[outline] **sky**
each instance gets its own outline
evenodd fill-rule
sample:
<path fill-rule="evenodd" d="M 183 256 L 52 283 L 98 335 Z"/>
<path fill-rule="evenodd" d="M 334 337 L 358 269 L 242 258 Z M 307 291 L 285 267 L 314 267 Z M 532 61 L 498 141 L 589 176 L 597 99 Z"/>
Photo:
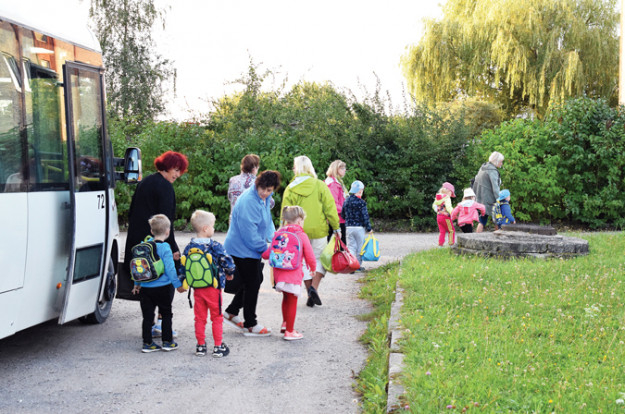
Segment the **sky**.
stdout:
<path fill-rule="evenodd" d="M 166 29 L 155 33 L 159 53 L 175 62 L 177 73 L 176 96 L 168 94 L 168 112 L 165 117 L 181 121 L 195 114 L 206 113 L 210 110 L 209 101 L 243 89 L 241 85 L 228 84 L 246 73 L 251 59 L 263 69 L 268 69 L 276 73 L 274 84 L 269 78 L 265 87 L 269 89 L 277 88 L 287 79 L 287 88 L 300 81 L 329 82 L 340 90 L 349 89 L 359 99 L 374 93 L 378 77 L 382 91 L 389 91 L 393 107 L 404 107 L 405 84 L 399 63 L 408 45 L 417 43 L 422 33 L 422 18 L 441 16 L 440 2 L 428 0 L 389 0 L 385 2 L 365 0 L 317 0 L 313 2 L 286 0 L 255 1 L 251 0 L 156 0 L 166 8 Z"/>
<path fill-rule="evenodd" d="M 441 0 L 388 0 L 384 2 L 367 0 L 319 0 L 311 1 L 277 0 L 156 0 L 157 6 L 165 9 L 165 29 L 155 28 L 156 53 L 173 61 L 177 74 L 175 96 L 171 88 L 166 95 L 167 109 L 161 118 L 186 121 L 211 111 L 210 101 L 243 89 L 243 85 L 231 83 L 247 72 L 251 59 L 261 70 L 271 70 L 276 76 L 267 79 L 264 89 L 276 89 L 286 81 L 287 90 L 297 82 L 304 81 L 321 83 L 328 82 L 341 91 L 354 94 L 359 100 L 374 93 L 379 79 L 382 92 L 391 96 L 390 110 L 401 111 L 405 106 L 408 94 L 399 63 L 408 46 L 418 43 L 423 31 L 422 19 L 429 17 L 441 17 Z M 64 3 L 78 5 L 66 9 L 87 17 L 90 0 L 58 0 Z M 45 0 L 24 0 L 40 2 Z"/>

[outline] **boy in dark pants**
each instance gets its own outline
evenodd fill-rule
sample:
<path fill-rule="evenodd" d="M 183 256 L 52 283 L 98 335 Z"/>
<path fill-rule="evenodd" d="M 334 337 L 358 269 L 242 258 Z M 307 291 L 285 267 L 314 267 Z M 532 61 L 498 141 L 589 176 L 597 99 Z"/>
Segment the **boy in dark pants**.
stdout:
<path fill-rule="evenodd" d="M 178 279 L 171 248 L 168 243 L 164 242 L 170 234 L 170 220 L 163 214 L 157 214 L 149 219 L 150 228 L 157 246 L 156 250 L 163 263 L 165 271 L 158 279 L 148 282 L 136 282 L 131 293 L 140 295 L 140 303 L 143 317 L 142 328 L 143 343 L 142 352 L 146 353 L 160 350 L 171 351 L 178 348 L 177 343 L 173 341 L 172 332 L 172 305 L 171 284 L 180 292 L 185 291 L 180 280 Z M 163 340 L 162 348 L 152 341 L 152 324 L 154 320 L 156 306 L 158 307 L 162 318 L 162 336 Z"/>

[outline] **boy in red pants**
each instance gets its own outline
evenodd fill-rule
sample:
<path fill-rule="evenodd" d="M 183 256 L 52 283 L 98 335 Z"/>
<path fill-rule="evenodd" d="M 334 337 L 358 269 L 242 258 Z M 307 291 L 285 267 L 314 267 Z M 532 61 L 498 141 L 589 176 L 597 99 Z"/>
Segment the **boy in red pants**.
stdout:
<path fill-rule="evenodd" d="M 215 215 L 202 210 L 196 210 L 189 221 L 197 234 L 186 247 L 184 251 L 184 256 L 188 256 L 190 250 L 194 248 L 210 254 L 218 269 L 219 278 L 217 287 L 194 288 L 195 335 L 197 340 L 196 355 L 201 356 L 206 355 L 207 349 L 205 338 L 205 332 L 208 311 L 210 313 L 214 344 L 212 356 L 218 358 L 228 355 L 229 349 L 226 344 L 222 342 L 223 330 L 223 314 L 221 310 L 222 294 L 226 279 L 232 280 L 235 269 L 235 265 L 232 257 L 228 255 L 221 244 L 211 239 L 214 233 Z"/>

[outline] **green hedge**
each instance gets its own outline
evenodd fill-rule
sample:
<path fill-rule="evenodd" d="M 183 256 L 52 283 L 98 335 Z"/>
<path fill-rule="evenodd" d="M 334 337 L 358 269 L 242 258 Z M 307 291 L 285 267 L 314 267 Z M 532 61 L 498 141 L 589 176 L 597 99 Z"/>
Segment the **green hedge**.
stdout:
<path fill-rule="evenodd" d="M 249 91 L 217 101 L 214 110 L 201 124 L 149 123 L 138 128 L 130 123 L 112 121 L 110 130 L 114 145 L 119 155 L 127 145 L 137 145 L 142 149 L 144 176 L 154 171 L 153 159 L 165 150 L 179 151 L 189 157 L 189 171 L 174 184 L 178 202 L 178 227 L 185 225 L 194 209 L 203 208 L 214 212 L 218 218 L 217 230 L 226 230 L 229 205 L 227 198 L 228 178 L 239 173 L 240 160 L 247 153 L 257 153 L 261 158 L 261 169 L 276 169 L 283 175 L 283 185 L 274 197 L 279 207 L 284 186 L 292 179 L 292 164 L 294 156 L 305 155 L 311 158 L 320 179 L 324 179 L 327 167 L 334 159 L 343 159 L 348 165 L 346 185 L 357 178 L 366 184 L 365 194 L 371 217 L 406 221 L 414 227 L 431 225 L 430 207 L 432 198 L 442 182 L 454 179 L 454 164 L 466 146 L 468 136 L 461 116 L 455 118 L 421 108 L 409 116 L 389 117 L 371 105 L 351 102 L 331 86 L 303 83 L 283 94 Z M 120 184 L 117 191 L 120 221 L 125 223 L 132 189 Z"/>
<path fill-rule="evenodd" d="M 578 97 L 552 109 L 544 121 L 518 119 L 503 123 L 493 130 L 486 131 L 482 134 L 478 143 L 472 146 L 470 159 L 476 162 L 464 176 L 465 182 L 472 177 L 480 160 L 486 160 L 490 152 L 496 150 L 505 155 L 505 161 L 501 170 L 502 187 L 510 189 L 513 214 L 521 222 L 558 223 L 580 225 L 596 229 L 608 227 L 622 229 L 625 225 L 622 212 L 625 204 L 625 117 L 619 109 L 612 108 L 604 101 Z"/>
<path fill-rule="evenodd" d="M 346 186 L 357 178 L 366 184 L 365 197 L 375 226 L 376 219 L 404 221 L 410 229 L 434 229 L 435 221 L 430 207 L 436 191 L 445 180 L 456 185 L 458 197 L 493 150 L 502 152 L 506 159 L 501 172 L 503 187 L 511 190 L 513 212 L 519 222 L 562 223 L 582 225 L 594 228 L 610 227 L 623 228 L 625 223 L 620 213 L 625 202 L 623 175 L 625 121 L 621 113 L 600 100 L 577 99 L 552 109 L 545 120 L 514 119 L 475 135 L 476 126 L 465 120 L 465 110 L 433 109 L 419 106 L 409 114 L 388 116 L 378 101 L 355 102 L 328 85 L 301 83 L 286 92 L 260 92 L 259 79 L 251 78 L 244 93 L 226 97 L 214 103 L 214 110 L 196 124 L 156 122 L 139 125 L 114 119 L 109 128 L 118 157 L 129 144 L 141 147 L 145 175 L 154 172 L 153 161 L 162 151 L 173 150 L 186 154 L 190 162 L 189 171 L 174 184 L 178 202 L 177 227 L 184 227 L 193 211 L 200 207 L 216 213 L 218 230 L 226 230 L 229 211 L 227 192 L 229 177 L 238 174 L 240 161 L 245 154 L 255 153 L 261 156 L 261 169 L 276 169 L 283 175 L 283 186 L 274 196 L 279 208 L 284 187 L 292 178 L 292 159 L 300 154 L 310 156 L 320 179 L 324 179 L 327 167 L 335 158 L 347 162 Z M 116 192 L 121 223 L 125 223 L 132 189 L 120 183 Z"/>

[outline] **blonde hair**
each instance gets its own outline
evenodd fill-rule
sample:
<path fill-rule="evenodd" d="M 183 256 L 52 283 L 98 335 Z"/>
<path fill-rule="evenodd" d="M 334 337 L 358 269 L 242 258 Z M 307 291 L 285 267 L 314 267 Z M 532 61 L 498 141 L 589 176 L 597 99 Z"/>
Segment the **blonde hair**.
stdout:
<path fill-rule="evenodd" d="M 285 206 L 282 210 L 282 220 L 286 223 L 290 224 L 295 222 L 299 218 L 305 221 L 306 214 L 303 208 L 299 206 Z"/>
<path fill-rule="evenodd" d="M 308 157 L 303 155 L 301 156 L 295 157 L 294 162 L 294 171 L 295 175 L 303 174 L 307 174 L 317 178 L 317 175 L 311 161 Z"/>
<path fill-rule="evenodd" d="M 162 214 L 158 214 L 153 216 L 148 220 L 151 230 L 152 234 L 156 237 L 163 236 L 170 230 L 171 223 L 169 219 L 166 215 Z"/>
<path fill-rule="evenodd" d="M 346 167 L 346 163 L 340 160 L 336 160 L 331 163 L 326 172 L 326 176 L 336 178 L 338 179 L 338 170 L 343 167 Z"/>
<path fill-rule="evenodd" d="M 214 226 L 216 219 L 215 215 L 213 213 L 202 210 L 197 210 L 191 215 L 190 222 L 195 232 L 198 233 L 201 231 L 204 226 Z"/>
<path fill-rule="evenodd" d="M 346 163 L 340 160 L 336 160 L 331 163 L 326 172 L 326 177 L 331 177 L 335 179 L 340 183 L 344 190 L 345 191 L 347 190 L 346 189 L 342 179 L 338 174 L 338 170 L 344 167 L 346 167 Z"/>

